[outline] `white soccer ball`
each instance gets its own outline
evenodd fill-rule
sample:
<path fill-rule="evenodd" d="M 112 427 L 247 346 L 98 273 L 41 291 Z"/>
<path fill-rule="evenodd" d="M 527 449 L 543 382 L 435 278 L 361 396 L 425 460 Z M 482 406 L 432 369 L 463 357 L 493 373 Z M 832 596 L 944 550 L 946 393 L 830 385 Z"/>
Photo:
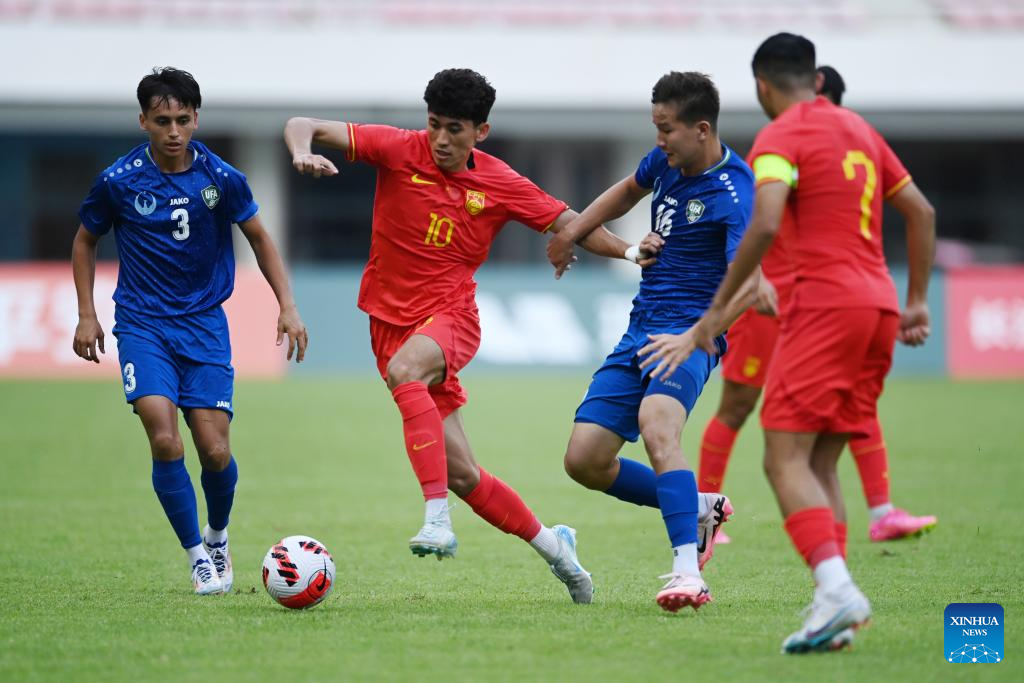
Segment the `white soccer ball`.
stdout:
<path fill-rule="evenodd" d="M 308 536 L 297 535 L 284 538 L 269 549 L 264 559 L 262 572 L 263 582 L 268 593 L 280 604 L 291 609 L 303 609 L 313 607 L 327 598 L 334 584 L 336 569 L 332 557 L 323 544 Z"/>

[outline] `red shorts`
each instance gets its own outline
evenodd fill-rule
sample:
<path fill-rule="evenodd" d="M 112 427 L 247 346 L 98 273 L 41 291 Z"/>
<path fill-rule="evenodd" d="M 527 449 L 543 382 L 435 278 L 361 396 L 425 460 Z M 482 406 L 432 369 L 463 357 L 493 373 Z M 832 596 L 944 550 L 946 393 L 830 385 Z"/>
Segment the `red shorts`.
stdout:
<path fill-rule="evenodd" d="M 892 361 L 894 346 L 899 328 L 899 316 L 896 312 L 870 308 L 850 309 L 790 309 L 783 320 L 774 360 L 768 374 L 761 419 L 764 429 L 789 432 L 850 433 L 853 437 L 866 436 L 870 425 L 877 415 L 877 402 Z"/>
<path fill-rule="evenodd" d="M 758 313 L 752 306 L 744 312 L 730 327 L 727 333 L 727 350 L 722 360 L 722 373 L 725 380 L 757 388 L 763 387 L 770 363 L 773 356 L 779 332 L 779 318 Z"/>
<path fill-rule="evenodd" d="M 429 391 L 443 419 L 467 402 L 467 396 L 456 374 L 470 362 L 479 347 L 481 338 L 479 317 L 476 308 L 449 310 L 429 317 L 417 324 L 406 326 L 395 325 L 370 316 L 371 347 L 377 361 L 377 366 L 382 378 L 387 379 L 387 367 L 392 357 L 412 335 L 419 334 L 432 338 L 440 347 L 444 356 L 446 367 L 445 380 L 429 387 Z"/>

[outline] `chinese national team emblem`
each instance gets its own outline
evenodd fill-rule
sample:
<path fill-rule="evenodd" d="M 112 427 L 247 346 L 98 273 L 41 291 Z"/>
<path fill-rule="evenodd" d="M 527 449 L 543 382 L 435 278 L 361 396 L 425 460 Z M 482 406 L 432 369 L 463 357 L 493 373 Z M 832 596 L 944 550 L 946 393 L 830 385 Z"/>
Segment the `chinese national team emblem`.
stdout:
<path fill-rule="evenodd" d="M 702 217 L 705 211 L 705 206 L 700 200 L 692 199 L 688 201 L 686 208 L 686 216 L 688 223 L 694 223 Z"/>
<path fill-rule="evenodd" d="M 470 214 L 475 216 L 485 209 L 485 193 L 479 191 L 467 190 L 465 207 Z"/>
<path fill-rule="evenodd" d="M 221 196 L 220 190 L 214 185 L 210 185 L 201 190 L 201 195 L 208 208 L 212 210 L 219 203 Z"/>

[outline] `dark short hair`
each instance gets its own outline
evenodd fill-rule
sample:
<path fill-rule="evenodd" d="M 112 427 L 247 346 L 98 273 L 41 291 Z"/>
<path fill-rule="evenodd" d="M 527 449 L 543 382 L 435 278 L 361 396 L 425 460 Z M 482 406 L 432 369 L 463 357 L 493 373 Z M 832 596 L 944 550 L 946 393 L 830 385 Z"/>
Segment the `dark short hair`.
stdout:
<path fill-rule="evenodd" d="M 194 78 L 189 72 L 170 67 L 157 67 L 140 81 L 137 90 L 137 96 L 142 112 L 148 111 L 153 104 L 153 98 L 157 97 L 157 102 L 165 104 L 172 98 L 176 100 L 185 108 L 191 107 L 197 110 L 201 107 L 201 94 L 199 86 Z"/>
<path fill-rule="evenodd" d="M 708 75 L 696 72 L 679 72 L 673 71 L 661 77 L 652 89 L 652 104 L 661 104 L 674 103 L 677 108 L 677 119 L 691 126 L 700 121 L 708 121 L 713 131 L 717 131 L 717 121 L 720 109 L 719 92 Z"/>
<path fill-rule="evenodd" d="M 817 70 L 823 77 L 823 83 L 820 94 L 826 97 L 837 105 L 841 104 L 843 95 L 846 89 L 845 82 L 837 70 L 830 66 L 820 66 Z"/>
<path fill-rule="evenodd" d="M 814 88 L 816 57 L 814 44 L 805 37 L 789 33 L 778 33 L 765 40 L 756 51 L 752 61 L 752 69 L 755 76 L 764 79 L 774 86 L 783 90 L 791 90 L 802 87 Z"/>
<path fill-rule="evenodd" d="M 484 76 L 470 69 L 448 69 L 438 72 L 427 85 L 424 94 L 424 99 L 430 112 L 440 116 L 473 121 L 474 125 L 479 125 L 487 121 L 497 93 Z"/>

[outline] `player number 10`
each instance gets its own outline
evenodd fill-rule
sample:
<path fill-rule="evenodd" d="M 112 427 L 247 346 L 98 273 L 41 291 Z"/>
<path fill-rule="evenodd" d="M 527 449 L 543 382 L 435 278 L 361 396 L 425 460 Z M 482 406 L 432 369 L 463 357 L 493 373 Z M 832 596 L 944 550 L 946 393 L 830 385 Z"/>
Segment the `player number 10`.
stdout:
<path fill-rule="evenodd" d="M 442 248 L 447 246 L 451 243 L 454 226 L 452 219 L 445 217 L 440 217 L 434 213 L 430 213 L 431 220 L 425 240 L 424 244 Z"/>
<path fill-rule="evenodd" d="M 862 150 L 849 150 L 842 163 L 845 178 L 850 181 L 856 180 L 856 166 L 863 166 L 865 170 L 865 181 L 860 203 L 861 210 L 860 229 L 864 239 L 873 240 L 870 228 L 872 213 L 871 205 L 877 184 L 877 177 L 875 163 Z"/>

